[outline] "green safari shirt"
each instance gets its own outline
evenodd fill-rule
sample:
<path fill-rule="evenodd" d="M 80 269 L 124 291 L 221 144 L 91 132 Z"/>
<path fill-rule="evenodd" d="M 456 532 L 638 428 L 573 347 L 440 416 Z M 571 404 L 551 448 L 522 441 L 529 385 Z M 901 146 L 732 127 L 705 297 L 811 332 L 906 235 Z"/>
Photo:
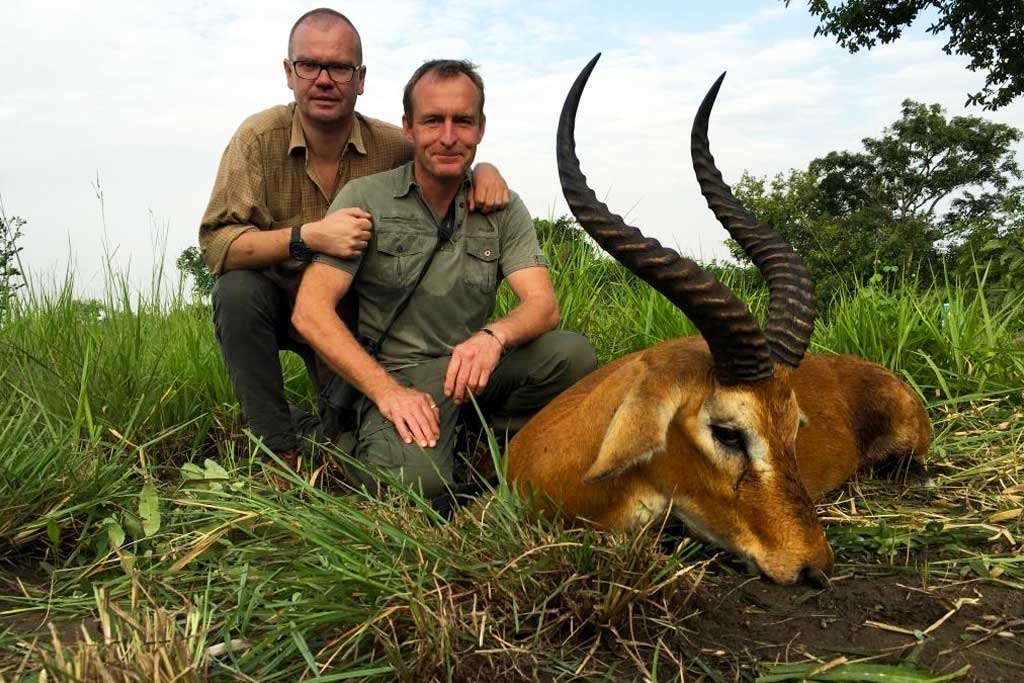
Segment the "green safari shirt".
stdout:
<path fill-rule="evenodd" d="M 485 215 L 467 210 L 471 179 L 468 174 L 455 199 L 455 229 L 450 240 L 441 245 L 420 285 L 378 349 L 377 359 L 386 368 L 397 369 L 451 354 L 453 348 L 484 326 L 494 311 L 497 289 L 502 278 L 524 267 L 547 266 L 529 213 L 519 196 L 512 192 L 507 208 Z M 354 275 L 353 287 L 359 298 L 359 336 L 377 340 L 396 309 L 418 277 L 438 241 L 439 222 L 420 193 L 414 179 L 412 161 L 393 170 L 349 181 L 333 201 L 328 213 L 347 207 L 359 207 L 371 213 L 374 227 L 370 243 L 359 258 L 343 260 L 320 254 L 313 260 L 328 264 Z"/>

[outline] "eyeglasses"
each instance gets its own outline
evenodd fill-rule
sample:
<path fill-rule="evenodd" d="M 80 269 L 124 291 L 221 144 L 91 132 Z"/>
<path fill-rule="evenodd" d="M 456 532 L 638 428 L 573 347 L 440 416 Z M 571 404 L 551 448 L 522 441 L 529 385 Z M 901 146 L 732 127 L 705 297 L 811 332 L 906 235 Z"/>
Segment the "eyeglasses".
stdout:
<path fill-rule="evenodd" d="M 345 64 L 323 64 L 311 61 L 295 61 L 289 60 L 296 75 L 305 80 L 316 80 L 322 71 L 326 70 L 331 80 L 337 83 L 341 84 L 350 82 L 355 73 L 362 67 Z"/>

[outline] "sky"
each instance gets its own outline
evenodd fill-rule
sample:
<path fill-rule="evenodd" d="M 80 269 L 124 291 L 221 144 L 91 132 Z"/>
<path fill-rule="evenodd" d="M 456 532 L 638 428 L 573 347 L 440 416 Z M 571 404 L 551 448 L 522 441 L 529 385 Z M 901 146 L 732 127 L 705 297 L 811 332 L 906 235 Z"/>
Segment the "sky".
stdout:
<path fill-rule="evenodd" d="M 733 0 L 727 3 L 493 0 L 379 0 L 329 5 L 348 15 L 362 33 L 368 81 L 356 108 L 367 115 L 400 124 L 402 87 L 415 68 L 430 57 L 465 58 L 478 63 L 487 88 L 487 131 L 476 158 L 494 163 L 535 216 L 549 218 L 569 213 L 559 188 L 554 152 L 555 129 L 562 102 L 577 73 L 596 52 L 604 53 L 582 98 L 577 121 L 577 148 L 582 168 L 599 197 L 634 226 L 689 256 L 707 260 L 726 256 L 725 233 L 705 206 L 689 164 L 688 135 L 693 115 L 707 88 L 722 71 L 729 72 L 710 121 L 711 148 L 727 182 L 736 182 L 745 169 L 759 177 L 801 167 L 832 150 L 853 149 L 897 119 L 904 98 L 943 105 L 951 115 L 975 115 L 1024 128 L 1024 105 L 1018 103 L 994 113 L 964 107 L 967 93 L 979 90 L 985 76 L 966 70 L 966 59 L 942 53 L 943 37 L 928 35 L 926 19 L 895 44 L 851 55 L 828 38 L 812 36 L 816 24 L 800 0 Z M 162 259 L 173 278 L 175 256 L 194 243 L 224 146 L 243 119 L 259 110 L 291 100 L 282 65 L 291 23 L 318 3 L 256 0 L 39 2 L 6 0 L 0 4 L 0 62 L 5 66 L 0 111 L 0 197 L 5 215 L 25 218 L 22 259 L 33 278 L 61 280 L 69 269 L 82 296 L 102 293 L 106 263 L 144 290 Z"/>

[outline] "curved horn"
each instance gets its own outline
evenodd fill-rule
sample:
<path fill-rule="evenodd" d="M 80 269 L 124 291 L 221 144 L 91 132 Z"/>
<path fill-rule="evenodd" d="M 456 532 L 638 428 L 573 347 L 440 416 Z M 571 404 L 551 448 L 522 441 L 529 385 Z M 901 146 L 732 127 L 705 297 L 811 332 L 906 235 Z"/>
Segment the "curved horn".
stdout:
<path fill-rule="evenodd" d="M 715 216 L 751 259 L 767 283 L 769 291 L 769 311 L 764 333 L 769 342 L 772 357 L 777 361 L 796 367 L 803 357 L 813 332 L 815 313 L 813 281 L 802 259 L 786 241 L 768 225 L 757 220 L 732 193 L 716 166 L 710 151 L 707 133 L 710 113 L 725 75 L 724 72 L 707 93 L 694 120 L 691 137 L 691 151 L 693 164 L 701 190 Z"/>
<path fill-rule="evenodd" d="M 695 325 L 708 344 L 713 357 L 715 378 L 725 385 L 771 378 L 773 369 L 767 341 L 750 311 L 732 292 L 694 262 L 661 245 L 657 240 L 645 237 L 637 228 L 626 225 L 621 217 L 610 212 L 589 187 L 575 152 L 574 127 L 580 97 L 600 53 L 584 68 L 569 91 L 562 110 L 557 133 L 557 159 L 562 190 L 570 208 L 582 227 L 606 251 L 681 309 Z"/>

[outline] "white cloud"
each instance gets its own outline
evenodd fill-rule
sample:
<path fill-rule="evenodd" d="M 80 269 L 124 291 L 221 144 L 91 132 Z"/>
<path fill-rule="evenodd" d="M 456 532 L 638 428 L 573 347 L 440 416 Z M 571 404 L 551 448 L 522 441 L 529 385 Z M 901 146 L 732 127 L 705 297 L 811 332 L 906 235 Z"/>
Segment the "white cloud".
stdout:
<path fill-rule="evenodd" d="M 596 191 L 614 210 L 662 241 L 703 257 L 724 256 L 724 233 L 706 209 L 689 165 L 689 123 L 705 90 L 723 69 L 729 72 L 712 120 L 712 146 L 727 181 L 735 182 L 745 168 L 763 175 L 799 166 L 833 149 L 851 148 L 897 118 L 904 97 L 941 104 L 959 114 L 967 92 L 978 89 L 983 78 L 964 69 L 964 60 L 943 55 L 940 38 L 910 39 L 852 56 L 825 38 L 812 38 L 801 8 L 785 9 L 768 0 L 742 19 L 697 32 L 683 15 L 638 27 L 629 5 L 595 14 L 589 2 L 480 4 L 474 1 L 379 0 L 343 8 L 361 29 L 370 76 L 359 109 L 369 115 L 398 122 L 402 85 L 418 62 L 434 56 L 463 56 L 479 62 L 488 85 L 488 132 L 479 157 L 495 162 L 537 216 L 565 214 L 554 162 L 554 130 L 565 93 L 582 65 L 599 49 L 605 52 L 580 105 L 577 137 L 582 165 Z M 0 116 L 5 164 L 0 164 L 0 191 L 8 212 L 28 218 L 24 256 L 31 269 L 63 268 L 71 252 L 94 294 L 102 261 L 103 217 L 93 184 L 98 172 L 103 193 L 107 237 L 121 264 L 130 262 L 141 283 L 149 282 L 153 225 L 166 227 L 169 260 L 193 241 L 222 149 L 238 124 L 252 112 L 290 99 L 281 68 L 290 23 L 317 3 L 224 0 L 165 5 L 114 0 L 86 5 L 68 2 L 40 6 L 28 0 L 9 0 L 0 7 L 0 22 L 6 29 L 0 57 L 7 67 Z M 1015 105 L 987 117 L 1024 127 L 1024 109 Z"/>

